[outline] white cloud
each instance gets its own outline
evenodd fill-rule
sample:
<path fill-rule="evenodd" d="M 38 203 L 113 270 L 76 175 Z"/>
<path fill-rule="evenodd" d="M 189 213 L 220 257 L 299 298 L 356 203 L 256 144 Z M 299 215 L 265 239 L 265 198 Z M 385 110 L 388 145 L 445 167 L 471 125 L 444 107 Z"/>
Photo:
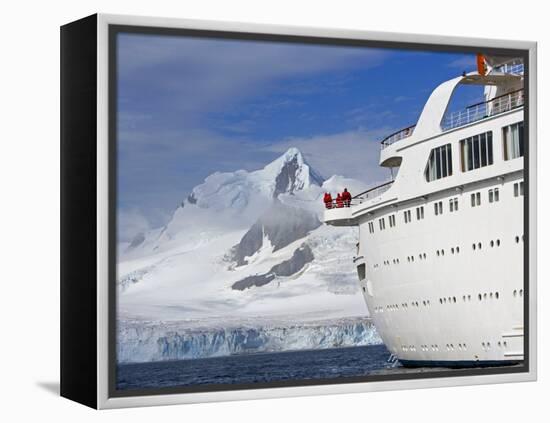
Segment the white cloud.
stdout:
<path fill-rule="evenodd" d="M 209 39 L 192 37 L 125 34 L 119 36 L 119 78 L 130 83 L 139 83 L 145 90 L 152 89 L 166 93 L 165 101 L 171 105 L 170 109 L 181 114 L 181 119 L 190 120 L 199 118 L 203 113 L 217 110 L 236 104 L 244 99 L 267 92 L 273 92 L 274 84 L 301 76 L 310 76 L 333 70 L 360 68 L 364 70 L 381 64 L 388 54 L 384 50 L 353 47 L 295 44 L 276 42 Z M 317 86 L 313 89 L 335 89 L 331 86 Z M 124 97 L 124 85 L 121 91 L 122 101 L 130 100 Z M 300 93 L 298 87 L 294 87 L 293 93 Z"/>

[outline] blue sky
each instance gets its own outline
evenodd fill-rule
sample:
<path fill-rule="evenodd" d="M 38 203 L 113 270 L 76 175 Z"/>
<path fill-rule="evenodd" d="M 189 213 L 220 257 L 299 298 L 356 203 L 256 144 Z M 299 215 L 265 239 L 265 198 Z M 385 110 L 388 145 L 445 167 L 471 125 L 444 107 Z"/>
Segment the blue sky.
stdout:
<path fill-rule="evenodd" d="M 203 39 L 189 37 L 118 34 L 118 207 L 120 240 L 127 240 L 138 232 L 163 224 L 173 210 L 193 188 L 215 171 L 254 170 L 264 166 L 292 146 L 300 148 L 310 164 L 326 177 L 336 174 L 359 179 L 373 184 L 387 178 L 387 170 L 377 167 L 380 139 L 393 131 L 415 123 L 429 94 L 439 83 L 475 68 L 475 56 L 458 54 L 248 41 Z M 479 100 L 480 88 L 463 87 L 452 107 L 457 108 Z"/>

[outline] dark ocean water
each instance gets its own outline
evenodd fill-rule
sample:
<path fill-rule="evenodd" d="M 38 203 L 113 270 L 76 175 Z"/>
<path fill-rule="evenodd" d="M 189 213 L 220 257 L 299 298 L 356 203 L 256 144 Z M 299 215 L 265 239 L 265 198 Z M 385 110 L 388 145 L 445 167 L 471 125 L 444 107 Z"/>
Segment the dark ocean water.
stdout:
<path fill-rule="evenodd" d="M 296 381 L 303 380 L 364 376 L 389 367 L 387 360 L 390 354 L 384 345 L 334 349 L 255 354 L 201 359 L 118 365 L 117 370 L 117 389 L 122 390 L 150 388 L 160 388 L 215 384 L 244 384 L 292 380 Z"/>

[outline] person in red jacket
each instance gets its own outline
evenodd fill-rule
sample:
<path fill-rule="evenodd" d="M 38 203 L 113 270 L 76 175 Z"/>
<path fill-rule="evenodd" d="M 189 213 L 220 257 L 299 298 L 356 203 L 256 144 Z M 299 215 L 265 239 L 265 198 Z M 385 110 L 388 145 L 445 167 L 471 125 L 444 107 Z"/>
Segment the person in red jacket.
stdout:
<path fill-rule="evenodd" d="M 336 207 L 338 208 L 342 208 L 344 204 L 343 201 L 342 197 L 340 193 L 338 193 L 336 200 Z"/>
<path fill-rule="evenodd" d="M 327 191 L 324 195 L 324 199 L 323 200 L 327 209 L 331 209 L 332 207 L 332 201 L 333 201 L 330 193 L 328 192 Z"/>
<path fill-rule="evenodd" d="M 346 207 L 350 207 L 352 198 L 351 194 L 348 192 L 347 188 L 344 188 L 344 192 L 342 194 L 342 198 L 343 202 Z"/>

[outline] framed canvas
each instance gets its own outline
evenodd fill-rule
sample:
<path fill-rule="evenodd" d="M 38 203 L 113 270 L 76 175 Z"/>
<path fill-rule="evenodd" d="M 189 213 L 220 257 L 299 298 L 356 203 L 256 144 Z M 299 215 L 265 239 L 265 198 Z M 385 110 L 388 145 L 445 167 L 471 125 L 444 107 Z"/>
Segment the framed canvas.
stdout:
<path fill-rule="evenodd" d="M 536 379 L 536 46 L 535 42 L 493 40 L 95 14 L 61 27 L 61 395 L 94 408 L 106 408 L 523 381 Z"/>

